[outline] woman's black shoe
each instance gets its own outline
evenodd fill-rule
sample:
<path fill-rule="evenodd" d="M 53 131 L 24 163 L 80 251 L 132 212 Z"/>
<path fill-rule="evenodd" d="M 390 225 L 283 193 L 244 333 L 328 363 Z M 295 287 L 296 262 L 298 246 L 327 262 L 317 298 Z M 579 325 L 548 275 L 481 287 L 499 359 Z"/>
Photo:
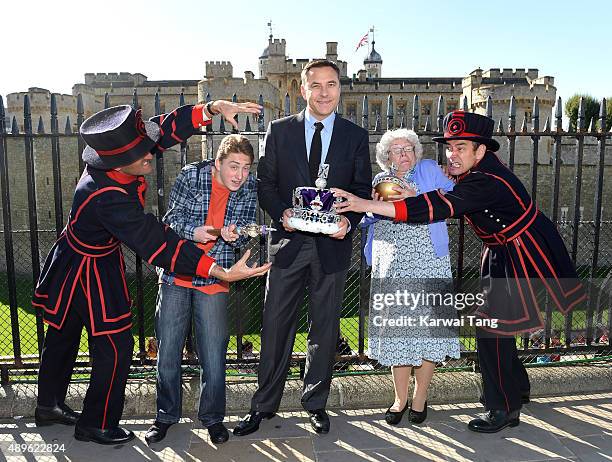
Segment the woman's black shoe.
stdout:
<path fill-rule="evenodd" d="M 385 420 L 388 424 L 393 425 L 397 425 L 402 419 L 403 415 L 408 408 L 409 404 L 408 401 L 401 411 L 391 411 L 391 407 L 387 409 L 386 413 L 385 414 Z"/>
<path fill-rule="evenodd" d="M 416 411 L 411 408 L 408 417 L 411 423 L 419 424 L 425 421 L 427 416 L 427 400 L 424 405 L 423 411 L 417 412 L 419 411 Z"/>

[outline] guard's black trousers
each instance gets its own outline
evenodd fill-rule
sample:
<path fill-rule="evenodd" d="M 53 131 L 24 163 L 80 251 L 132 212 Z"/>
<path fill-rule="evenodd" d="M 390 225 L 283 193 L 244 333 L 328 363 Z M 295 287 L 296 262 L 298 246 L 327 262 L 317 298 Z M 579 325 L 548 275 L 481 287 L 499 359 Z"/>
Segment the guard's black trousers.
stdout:
<path fill-rule="evenodd" d="M 61 331 L 49 325 L 45 338 L 38 380 L 38 405 L 51 407 L 64 402 L 79 348 L 82 329 L 84 325 L 89 335 L 92 364 L 90 383 L 84 400 L 83 409 L 78 425 L 106 429 L 116 427 L 121 417 L 125 398 L 125 387 L 129 371 L 134 342 L 130 328 L 116 333 L 92 336 L 89 317 L 87 300 L 80 284 L 77 284 L 69 310 Z"/>
<path fill-rule="evenodd" d="M 490 334 L 483 334 L 477 331 L 477 342 L 478 356 L 484 391 L 485 409 L 490 410 L 504 410 L 510 412 L 521 408 L 521 396 L 529 393 L 530 387 L 529 379 L 525 368 L 518 356 L 515 337 L 511 336 L 494 337 Z"/>

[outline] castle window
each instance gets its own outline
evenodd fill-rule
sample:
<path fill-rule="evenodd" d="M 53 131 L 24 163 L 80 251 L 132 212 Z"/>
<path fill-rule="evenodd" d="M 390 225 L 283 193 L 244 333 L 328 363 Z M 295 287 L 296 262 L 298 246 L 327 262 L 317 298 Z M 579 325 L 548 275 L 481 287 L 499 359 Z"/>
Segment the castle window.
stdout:
<path fill-rule="evenodd" d="M 283 88 L 282 87 L 282 81 L 280 80 L 279 79 L 278 84 L 279 89 Z"/>
<path fill-rule="evenodd" d="M 431 115 L 432 105 L 432 103 L 430 102 L 424 102 L 421 107 L 421 115 L 425 117 Z"/>

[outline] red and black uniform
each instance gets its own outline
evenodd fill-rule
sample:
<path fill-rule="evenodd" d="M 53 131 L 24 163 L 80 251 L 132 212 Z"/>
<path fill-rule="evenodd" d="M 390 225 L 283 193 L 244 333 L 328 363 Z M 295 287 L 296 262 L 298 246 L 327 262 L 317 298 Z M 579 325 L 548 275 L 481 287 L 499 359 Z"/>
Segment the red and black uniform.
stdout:
<path fill-rule="evenodd" d="M 77 186 L 67 226 L 47 257 L 34 293 L 33 306 L 43 309 L 43 319 L 49 325 L 41 360 L 38 405 L 53 406 L 64 401 L 78 350 L 83 325 L 87 329 L 90 339 L 93 363 L 91 379 L 79 425 L 104 429 L 116 427 L 122 413 L 125 387 L 133 351 L 131 300 L 127 287 L 121 242 L 129 247 L 150 264 L 183 274 L 207 277 L 214 260 L 193 244 L 180 237 L 150 214 L 144 214 L 144 198 L 147 185 L 144 177 L 128 175 L 114 170 L 99 170 L 88 165 Z M 154 118 L 161 129 L 155 150 L 162 151 L 190 136 L 198 126 L 204 125 L 201 106 L 183 106 L 172 113 Z"/>
<path fill-rule="evenodd" d="M 520 394 L 529 392 L 529 384 L 525 370 L 517 355 L 514 335 L 542 328 L 544 324 L 542 318 L 542 291 L 546 291 L 551 304 L 565 314 L 585 300 L 586 296 L 561 237 L 553 223 L 539 211 L 520 180 L 491 151 L 487 151 L 481 161 L 459 179 L 453 190 L 446 194 L 436 191 L 427 193 L 395 203 L 396 221 L 420 223 L 464 216 L 484 245 L 481 264 L 482 289 L 486 294 L 486 304 L 476 312 L 482 318 L 498 319 L 497 329 L 484 328 L 478 330 L 478 349 L 487 409 L 515 410 L 520 408 Z"/>

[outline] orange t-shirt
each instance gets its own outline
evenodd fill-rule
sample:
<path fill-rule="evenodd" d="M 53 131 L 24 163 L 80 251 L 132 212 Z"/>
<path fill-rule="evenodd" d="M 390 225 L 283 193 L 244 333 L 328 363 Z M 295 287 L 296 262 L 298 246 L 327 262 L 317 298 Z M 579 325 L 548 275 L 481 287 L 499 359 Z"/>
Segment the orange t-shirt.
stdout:
<path fill-rule="evenodd" d="M 222 184 L 218 182 L 213 174 L 212 183 L 212 188 L 209 207 L 205 225 L 221 229 L 224 225 L 224 220 L 226 208 L 230 193 L 230 190 Z M 192 288 L 207 294 L 214 294 L 224 292 L 229 292 L 229 283 L 225 281 L 220 281 L 216 284 L 194 287 L 192 283 L 192 277 L 177 275 L 175 277 L 174 284 L 178 286 Z M 211 250 L 216 241 L 211 241 L 204 244 L 198 242 L 196 245 L 207 253 Z M 222 239 L 220 236 L 216 239 Z"/>

